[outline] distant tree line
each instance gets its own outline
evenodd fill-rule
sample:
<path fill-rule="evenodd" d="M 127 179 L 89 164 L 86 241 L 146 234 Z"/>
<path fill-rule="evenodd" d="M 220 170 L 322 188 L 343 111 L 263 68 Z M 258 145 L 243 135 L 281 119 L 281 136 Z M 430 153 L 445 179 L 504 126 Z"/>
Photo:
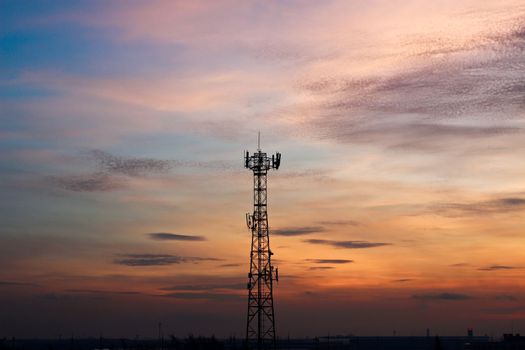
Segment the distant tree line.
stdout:
<path fill-rule="evenodd" d="M 0 339 L 0 350 L 100 350 L 104 349 L 111 350 L 225 350 L 225 345 L 223 341 L 217 339 L 213 336 L 211 337 L 195 336 L 191 334 L 184 338 L 178 338 L 172 335 L 167 339 L 141 339 L 137 338 L 133 339 L 96 338 L 77 339 L 79 338 L 61 339 L 26 339 L 6 338 Z M 236 346 L 228 346 L 229 350 Z"/>

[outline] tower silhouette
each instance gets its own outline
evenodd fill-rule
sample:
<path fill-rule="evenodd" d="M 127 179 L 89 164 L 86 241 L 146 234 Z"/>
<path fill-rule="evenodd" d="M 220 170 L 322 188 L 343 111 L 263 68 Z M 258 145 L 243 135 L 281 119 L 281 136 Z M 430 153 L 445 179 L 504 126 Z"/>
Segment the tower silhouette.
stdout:
<path fill-rule="evenodd" d="M 278 281 L 278 271 L 271 263 L 272 252 L 270 248 L 267 207 L 267 174 L 269 169 L 279 169 L 281 158 L 280 152 L 270 156 L 260 150 L 260 135 L 257 152 L 251 155 L 247 150 L 245 154 L 245 168 L 253 170 L 253 199 L 254 205 L 253 214 L 246 214 L 246 223 L 251 232 L 250 271 L 248 275 L 248 308 L 246 332 L 246 344 L 249 349 L 275 349 L 276 342 L 273 296 L 273 280 Z"/>

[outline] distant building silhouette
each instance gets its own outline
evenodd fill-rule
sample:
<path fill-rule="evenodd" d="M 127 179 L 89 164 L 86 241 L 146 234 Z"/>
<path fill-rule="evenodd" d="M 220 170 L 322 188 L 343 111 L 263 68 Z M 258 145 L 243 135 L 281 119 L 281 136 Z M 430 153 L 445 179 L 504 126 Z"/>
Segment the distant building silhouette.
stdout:
<path fill-rule="evenodd" d="M 475 336 L 468 331 L 468 336 L 436 336 L 432 337 L 422 336 L 347 336 L 333 335 L 307 339 L 303 338 L 299 339 L 287 338 L 277 339 L 276 350 L 416 350 L 525 350 L 525 337 L 518 334 L 504 334 L 502 339 L 495 341 L 486 336 Z M 185 338 L 178 338 L 171 336 L 163 341 L 155 338 L 144 339 L 94 338 L 74 338 L 74 342 L 67 338 L 55 339 L 24 339 L 6 338 L 0 339 L 0 350 L 92 350 L 96 349 L 131 350 L 244 350 L 246 346 L 245 339 L 239 338 L 217 339 L 213 337 L 197 337 L 190 335 Z"/>

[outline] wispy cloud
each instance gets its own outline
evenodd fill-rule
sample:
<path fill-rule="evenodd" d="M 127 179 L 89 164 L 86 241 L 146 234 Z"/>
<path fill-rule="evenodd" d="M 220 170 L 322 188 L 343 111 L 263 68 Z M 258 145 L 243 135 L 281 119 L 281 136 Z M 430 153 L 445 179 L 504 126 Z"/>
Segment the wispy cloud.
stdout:
<path fill-rule="evenodd" d="M 287 228 L 275 229 L 271 230 L 271 233 L 275 235 L 286 236 L 297 236 L 310 234 L 315 233 L 323 232 L 325 228 L 317 226 L 314 227 L 308 226 L 305 227 L 295 227 Z"/>
<path fill-rule="evenodd" d="M 221 289 L 246 289 L 246 283 L 214 283 L 212 284 L 203 284 L 179 285 L 161 288 L 160 290 L 167 291 L 207 291 Z"/>
<path fill-rule="evenodd" d="M 142 293 L 135 291 L 124 291 L 108 290 L 88 289 L 67 289 L 64 291 L 69 293 L 88 294 L 99 294 L 103 295 L 105 294 L 126 295 L 137 295 L 142 294 Z"/>
<path fill-rule="evenodd" d="M 239 168 L 235 162 L 223 160 L 198 161 L 189 161 L 175 160 L 171 162 L 177 167 L 198 168 L 205 169 L 220 170 L 238 170 Z"/>
<path fill-rule="evenodd" d="M 349 142 L 374 143 L 382 143 L 391 148 L 417 150 L 415 149 L 430 150 L 444 150 L 445 148 L 441 143 L 442 139 L 450 142 L 463 140 L 465 137 L 482 139 L 492 136 L 500 136 L 506 134 L 522 132 L 520 128 L 514 127 L 492 126 L 483 126 L 444 124 L 416 122 L 406 120 L 405 122 L 399 121 L 396 123 L 382 122 L 377 125 L 362 126 L 354 125 L 352 129 L 344 133 L 344 138 L 349 140 Z M 344 132 L 340 130 L 337 132 Z"/>
<path fill-rule="evenodd" d="M 473 297 L 469 295 L 460 293 L 453 293 L 445 292 L 443 293 L 418 294 L 414 295 L 413 296 L 414 299 L 423 300 L 434 301 L 432 300 L 438 301 L 442 300 L 443 301 L 459 301 L 472 299 Z"/>
<path fill-rule="evenodd" d="M 96 160 L 101 172 L 113 174 L 132 176 L 144 176 L 151 173 L 164 173 L 171 169 L 174 164 L 168 160 L 162 160 L 151 158 L 138 158 L 117 156 L 101 150 L 93 150 L 88 153 Z"/>
<path fill-rule="evenodd" d="M 168 233 L 161 232 L 159 233 L 147 233 L 148 236 L 152 239 L 157 240 L 168 241 L 172 240 L 177 241 L 204 241 L 207 239 L 206 238 L 202 236 L 186 235 L 182 234 Z"/>
<path fill-rule="evenodd" d="M 463 267 L 467 267 L 471 266 L 470 264 L 466 263 L 456 263 L 449 266 L 452 267 L 459 267 L 457 268 Z"/>
<path fill-rule="evenodd" d="M 525 199 L 520 197 L 504 197 L 490 200 L 466 203 L 439 203 L 429 207 L 429 212 L 438 214 L 439 215 L 454 217 L 469 216 L 474 216 L 505 213 L 525 210 Z"/>
<path fill-rule="evenodd" d="M 52 184 L 60 188 L 71 191 L 80 192 L 98 192 L 111 191 L 125 188 L 127 184 L 127 177 L 138 177 L 156 173 L 165 173 L 171 169 L 173 165 L 172 161 L 149 158 L 129 158 L 117 156 L 111 154 L 100 150 L 92 150 L 87 153 L 89 157 L 95 160 L 96 164 L 96 171 L 88 174 L 73 175 L 51 176 L 49 178 Z"/>
<path fill-rule="evenodd" d="M 322 220 L 324 221 L 319 221 L 319 224 L 329 226 L 331 225 L 336 226 L 358 226 L 361 224 L 360 223 L 354 220 Z"/>
<path fill-rule="evenodd" d="M 329 171 L 325 169 L 307 169 L 300 171 L 294 170 L 296 171 L 284 171 L 278 175 L 281 178 L 291 179 L 300 178 L 311 178 L 320 180 L 328 178 Z"/>
<path fill-rule="evenodd" d="M 236 267 L 243 266 L 243 264 L 237 263 L 228 263 L 226 264 L 222 264 L 218 266 L 221 267 L 226 267 L 224 268 L 232 267 Z"/>
<path fill-rule="evenodd" d="M 305 261 L 320 264 L 343 264 L 352 263 L 353 261 L 354 260 L 344 259 L 305 259 Z"/>
<path fill-rule="evenodd" d="M 308 270 L 328 270 L 335 269 L 335 267 L 331 266 L 311 266 L 313 267 L 309 267 Z"/>
<path fill-rule="evenodd" d="M 494 271 L 507 270 L 518 269 L 519 267 L 504 265 L 490 265 L 492 266 L 482 267 L 477 270 L 486 271 Z"/>
<path fill-rule="evenodd" d="M 416 50 L 417 54 L 412 57 L 412 66 L 382 75 L 374 73 L 354 78 L 345 74 L 317 77 L 307 80 L 300 86 L 321 102 L 309 108 L 317 116 L 310 120 L 310 131 L 314 134 L 342 142 L 373 144 L 414 151 L 421 150 L 456 150 L 457 146 L 465 147 L 465 137 L 479 139 L 500 138 L 512 134 L 523 134 L 522 125 L 512 122 L 519 118 L 525 108 L 523 98 L 525 66 L 521 63 L 525 60 L 523 30 L 522 26 L 517 29 L 477 35 L 460 43 L 447 43 L 447 38 L 417 39 L 409 44 L 411 50 Z M 494 115 L 505 116 L 506 121 L 494 121 Z"/>
<path fill-rule="evenodd" d="M 105 173 L 92 173 L 94 174 L 80 175 L 75 175 L 53 176 L 49 177 L 51 183 L 60 188 L 71 191 L 80 192 L 90 192 L 109 191 L 121 189 L 125 187 L 125 179 L 111 176 Z"/>
<path fill-rule="evenodd" d="M 314 239 L 309 239 L 302 241 L 311 244 L 328 245 L 338 248 L 356 249 L 371 248 L 392 245 L 389 243 L 374 242 L 362 241 L 340 241 L 336 240 Z"/>
<path fill-rule="evenodd" d="M 216 292 L 216 293 L 203 292 L 199 293 L 186 293 L 183 292 L 179 293 L 170 293 L 157 295 L 160 297 L 172 298 L 177 299 L 201 299 L 223 301 L 232 300 L 236 300 L 240 299 L 244 297 L 244 295 L 233 293 Z"/>
<path fill-rule="evenodd" d="M 50 301 L 61 301 L 59 302 L 66 301 L 92 301 L 103 300 L 108 299 L 109 294 L 97 293 L 42 293 L 34 295 L 35 299 Z"/>
<path fill-rule="evenodd" d="M 205 261 L 220 261 L 216 258 L 193 257 L 172 255 L 158 254 L 125 254 L 121 258 L 114 260 L 115 264 L 135 267 L 146 266 L 160 266 L 176 264 L 189 263 L 199 263 Z"/>
<path fill-rule="evenodd" d="M 36 287 L 40 286 L 37 284 L 28 282 L 10 281 L 2 280 L 4 281 L 0 281 L 0 287 L 3 286 L 23 286 Z"/>

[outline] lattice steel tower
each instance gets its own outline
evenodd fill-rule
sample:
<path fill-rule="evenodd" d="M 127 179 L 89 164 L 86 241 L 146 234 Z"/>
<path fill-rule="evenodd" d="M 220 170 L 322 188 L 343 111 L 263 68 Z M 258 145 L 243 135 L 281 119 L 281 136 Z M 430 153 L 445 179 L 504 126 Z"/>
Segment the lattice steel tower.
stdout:
<path fill-rule="evenodd" d="M 281 158 L 280 152 L 270 156 L 261 151 L 259 141 L 257 152 L 251 155 L 247 150 L 245 154 L 245 167 L 253 171 L 254 206 L 253 214 L 246 214 L 246 223 L 252 234 L 250 258 L 250 271 L 248 275 L 248 309 L 246 335 L 246 344 L 249 349 L 275 349 L 276 343 L 273 296 L 273 280 L 278 281 L 278 272 L 271 263 L 272 252 L 270 248 L 267 209 L 267 174 L 269 169 L 279 169 Z"/>

